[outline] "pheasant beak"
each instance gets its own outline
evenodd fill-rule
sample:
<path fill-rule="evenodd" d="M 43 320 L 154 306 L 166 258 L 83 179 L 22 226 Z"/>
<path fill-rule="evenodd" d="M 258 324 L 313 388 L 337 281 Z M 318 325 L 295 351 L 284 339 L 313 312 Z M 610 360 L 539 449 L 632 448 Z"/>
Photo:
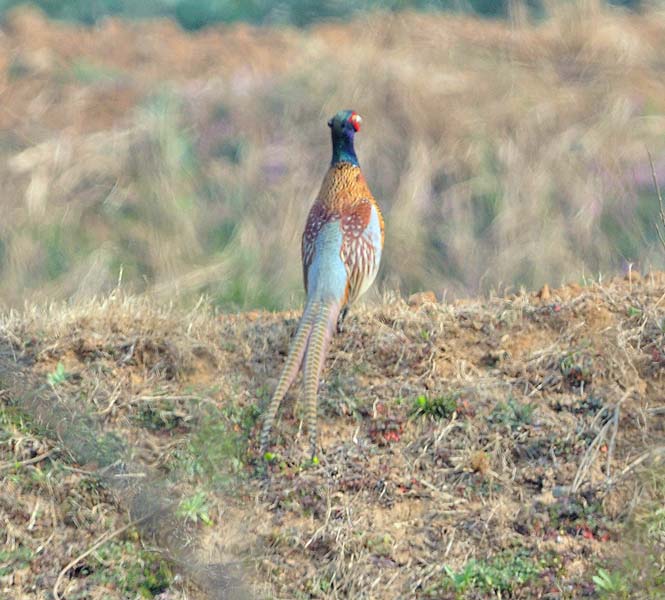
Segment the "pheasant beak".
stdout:
<path fill-rule="evenodd" d="M 354 112 L 353 112 L 349 118 L 349 122 L 353 125 L 355 131 L 358 132 L 360 129 L 360 125 L 362 121 L 362 119 L 360 115 Z"/>

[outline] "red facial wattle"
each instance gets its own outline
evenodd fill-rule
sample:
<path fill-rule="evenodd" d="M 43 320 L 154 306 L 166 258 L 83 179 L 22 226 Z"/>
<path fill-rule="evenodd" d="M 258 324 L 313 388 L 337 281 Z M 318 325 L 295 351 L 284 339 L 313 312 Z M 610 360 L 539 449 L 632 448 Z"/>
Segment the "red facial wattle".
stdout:
<path fill-rule="evenodd" d="M 351 124 L 357 133 L 360 129 L 360 125 L 362 121 L 362 119 L 359 114 L 358 114 L 354 111 L 349 118 L 348 120 Z"/>

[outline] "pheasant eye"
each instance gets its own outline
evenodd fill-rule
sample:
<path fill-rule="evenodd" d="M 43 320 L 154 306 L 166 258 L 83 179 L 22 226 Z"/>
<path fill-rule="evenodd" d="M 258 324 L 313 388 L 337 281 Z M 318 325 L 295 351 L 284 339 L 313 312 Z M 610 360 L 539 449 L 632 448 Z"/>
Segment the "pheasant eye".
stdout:
<path fill-rule="evenodd" d="M 356 132 L 360 130 L 360 125 L 362 121 L 362 118 L 358 114 L 354 112 L 349 118 L 348 120 L 351 124 Z"/>

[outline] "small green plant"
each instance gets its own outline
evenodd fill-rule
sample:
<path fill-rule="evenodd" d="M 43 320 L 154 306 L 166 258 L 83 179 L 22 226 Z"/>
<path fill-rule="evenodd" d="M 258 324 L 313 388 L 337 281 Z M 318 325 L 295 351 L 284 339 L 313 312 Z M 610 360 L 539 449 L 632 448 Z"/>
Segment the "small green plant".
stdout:
<path fill-rule="evenodd" d="M 459 593 L 462 593 L 472 586 L 475 580 L 476 568 L 476 561 L 472 561 L 463 566 L 465 567 L 458 572 L 456 572 L 447 565 L 444 566 L 445 573 L 450 579 L 450 583 L 454 590 Z"/>
<path fill-rule="evenodd" d="M 300 471 L 305 471 L 309 469 L 313 468 L 319 465 L 319 460 L 317 456 L 314 456 L 309 459 L 304 459 L 299 465 Z"/>
<path fill-rule="evenodd" d="M 29 434 L 34 432 L 28 415 L 17 407 L 13 406 L 0 406 L 0 443 L 11 438 L 11 430 L 15 429 L 20 432 Z"/>
<path fill-rule="evenodd" d="M 573 388 L 578 388 L 582 389 L 592 383 L 593 377 L 593 361 L 590 356 L 578 351 L 574 351 L 566 354 L 560 361 L 560 370 L 568 384 Z"/>
<path fill-rule="evenodd" d="M 597 574 L 592 577 L 592 580 L 596 587 L 601 592 L 601 596 L 611 596 L 628 597 L 628 587 L 626 579 L 621 573 L 615 572 L 611 573 L 600 567 Z"/>
<path fill-rule="evenodd" d="M 139 422 L 141 426 L 153 431 L 164 430 L 172 430 L 182 426 L 184 423 L 183 412 L 176 401 L 168 400 L 157 400 L 159 401 L 142 404 L 133 419 Z"/>
<path fill-rule="evenodd" d="M 415 401 L 412 413 L 415 416 L 430 416 L 435 419 L 449 419 L 457 409 L 457 404 L 458 394 L 452 393 L 440 397 L 430 398 L 424 395 L 419 396 Z"/>
<path fill-rule="evenodd" d="M 20 546 L 14 550 L 0 549 L 0 577 L 9 575 L 16 570 L 26 568 L 35 557 L 33 551 L 29 548 L 24 546 Z"/>
<path fill-rule="evenodd" d="M 537 579 L 541 572 L 550 565 L 550 557 L 546 557 L 541 560 L 533 558 L 524 549 L 515 551 L 505 551 L 485 561 L 471 560 L 460 570 L 456 571 L 446 565 L 444 569 L 445 575 L 440 584 L 430 591 L 435 592 L 454 590 L 459 596 L 472 590 L 486 594 L 495 594 L 501 597 L 505 594 L 509 595 L 518 589 L 523 589 L 525 585 Z"/>
<path fill-rule="evenodd" d="M 62 362 L 58 362 L 55 369 L 47 375 L 47 380 L 50 385 L 54 387 L 61 384 L 65 382 L 68 376 L 68 374 L 65 370 L 64 366 Z"/>
<path fill-rule="evenodd" d="M 200 491 L 190 497 L 182 499 L 176 512 L 176 515 L 195 524 L 201 522 L 207 525 L 212 525 L 212 520 L 209 515 L 209 507 L 205 492 Z"/>
<path fill-rule="evenodd" d="M 659 542 L 665 545 L 665 507 L 661 507 L 656 509 L 645 518 L 646 531 L 648 538 L 656 542 Z"/>
<path fill-rule="evenodd" d="M 77 421 L 72 423 L 62 434 L 63 442 L 71 458 L 80 464 L 94 464 L 101 469 L 123 459 L 127 454 L 128 449 L 125 442 L 117 433 L 112 431 L 101 433 L 97 431 L 87 418 L 82 417 Z"/>
<path fill-rule="evenodd" d="M 494 408 L 488 419 L 491 423 L 505 425 L 512 431 L 516 430 L 531 423 L 533 414 L 535 407 L 531 404 L 522 404 L 511 397 L 507 402 L 499 402 Z"/>
<path fill-rule="evenodd" d="M 631 318 L 638 317 L 642 316 L 643 312 L 644 311 L 636 307 L 630 306 L 627 311 L 627 315 Z"/>
<path fill-rule="evenodd" d="M 175 453 L 177 460 L 175 468 L 185 472 L 175 476 L 183 475 L 200 483 L 218 488 L 223 488 L 230 485 L 235 486 L 242 475 L 247 459 L 247 450 L 249 433 L 254 426 L 260 413 L 258 407 L 252 404 L 245 407 L 229 406 L 221 410 L 215 408 L 209 409 L 199 420 L 187 445 L 181 448 Z"/>
<path fill-rule="evenodd" d="M 365 543 L 367 547 L 372 553 L 372 555 L 389 557 L 390 556 L 395 544 L 394 538 L 390 534 L 386 533 L 384 534 L 371 536 L 367 538 Z"/>
<path fill-rule="evenodd" d="M 152 598 L 166 590 L 174 580 L 169 564 L 164 560 L 158 554 L 137 548 L 136 543 L 128 541 L 111 541 L 99 548 L 90 559 L 91 576 L 92 580 L 111 585 L 118 590 L 125 592 L 123 596 L 135 598 Z"/>

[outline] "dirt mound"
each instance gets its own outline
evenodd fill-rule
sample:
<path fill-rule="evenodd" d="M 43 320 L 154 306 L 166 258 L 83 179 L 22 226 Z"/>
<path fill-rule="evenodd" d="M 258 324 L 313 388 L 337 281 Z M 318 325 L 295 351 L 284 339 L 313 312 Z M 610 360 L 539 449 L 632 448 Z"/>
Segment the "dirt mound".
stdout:
<path fill-rule="evenodd" d="M 354 309 L 343 334 L 335 340 L 320 393 L 321 464 L 307 464 L 296 388 L 276 430 L 275 460 L 267 463 L 256 454 L 260 410 L 272 390 L 297 321 L 295 313 L 219 315 L 202 306 L 185 313 L 119 295 L 102 302 L 28 310 L 5 316 L 0 326 L 3 351 L 0 394 L 3 431 L 0 443 L 0 517 L 7 531 L 0 566 L 0 590 L 15 598 L 43 598 L 56 582 L 63 597 L 120 598 L 142 593 L 167 598 L 193 597 L 193 587 L 229 575 L 229 564 L 257 597 L 447 598 L 596 596 L 605 590 L 640 589 L 655 598 L 662 589 L 663 529 L 662 521 L 665 394 L 665 275 L 658 273 L 639 278 L 447 304 L 388 299 L 381 306 Z M 169 500 L 163 517 L 146 526 L 132 499 L 152 496 Z M 83 421 L 96 443 L 71 442 L 72 434 Z M 132 474 L 137 484 L 130 488 L 112 482 Z"/>

